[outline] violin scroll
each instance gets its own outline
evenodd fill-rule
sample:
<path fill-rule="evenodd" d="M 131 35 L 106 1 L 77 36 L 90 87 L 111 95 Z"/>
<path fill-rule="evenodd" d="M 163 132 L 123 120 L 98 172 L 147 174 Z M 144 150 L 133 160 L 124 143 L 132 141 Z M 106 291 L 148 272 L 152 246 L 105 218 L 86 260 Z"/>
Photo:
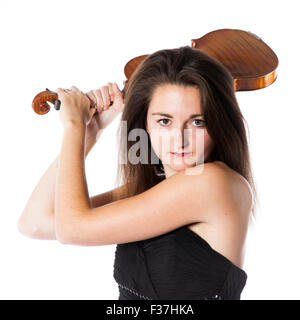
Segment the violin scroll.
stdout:
<path fill-rule="evenodd" d="M 51 106 L 47 103 L 49 102 L 53 104 L 55 109 L 58 110 L 60 109 L 61 102 L 58 98 L 58 94 L 46 88 L 46 90 L 39 93 L 35 96 L 32 103 L 32 107 L 35 112 L 40 115 L 43 115 L 49 112 Z"/>

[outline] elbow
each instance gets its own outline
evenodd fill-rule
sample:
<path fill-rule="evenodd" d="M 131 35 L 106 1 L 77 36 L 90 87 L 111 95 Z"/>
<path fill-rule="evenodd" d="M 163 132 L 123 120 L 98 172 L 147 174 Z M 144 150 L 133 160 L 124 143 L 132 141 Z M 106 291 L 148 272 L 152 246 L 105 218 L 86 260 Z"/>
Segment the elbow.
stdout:
<path fill-rule="evenodd" d="M 63 234 L 60 232 L 56 232 L 56 237 L 57 241 L 61 243 L 62 244 L 71 244 L 68 237 L 64 234 Z"/>
<path fill-rule="evenodd" d="M 57 241 L 61 243 L 62 244 L 73 244 L 71 240 L 72 238 L 70 228 L 70 224 L 67 224 L 62 222 L 58 219 L 56 219 L 55 222 L 55 229 L 56 237 Z"/>
<path fill-rule="evenodd" d="M 59 242 L 63 244 L 78 245 L 83 245 L 84 243 L 82 236 L 83 233 L 82 226 L 83 221 L 81 213 L 76 213 L 72 212 L 64 215 L 62 214 L 56 213 L 55 218 L 55 226 L 56 238 Z"/>
<path fill-rule="evenodd" d="M 56 224 L 55 233 L 56 233 L 56 237 L 57 241 L 61 243 L 62 244 L 69 244 L 69 237 L 66 232 L 64 228 L 63 228 L 58 224 Z"/>
<path fill-rule="evenodd" d="M 23 219 L 19 219 L 17 223 L 17 230 L 22 234 L 28 237 L 33 238 L 37 238 L 39 232 L 38 227 L 32 224 L 25 223 L 25 222 L 21 220 Z"/>

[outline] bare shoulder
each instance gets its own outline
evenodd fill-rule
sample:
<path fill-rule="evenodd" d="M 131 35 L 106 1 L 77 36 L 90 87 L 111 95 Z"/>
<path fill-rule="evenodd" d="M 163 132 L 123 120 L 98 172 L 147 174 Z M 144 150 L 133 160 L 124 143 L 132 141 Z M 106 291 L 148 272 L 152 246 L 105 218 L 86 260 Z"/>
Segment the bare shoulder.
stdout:
<path fill-rule="evenodd" d="M 247 233 L 249 218 L 252 206 L 252 190 L 247 180 L 237 172 L 233 170 L 223 162 L 219 161 L 205 164 L 205 168 L 197 168 L 203 171 L 204 182 L 208 191 L 204 194 L 210 198 L 205 207 L 207 220 L 189 226 L 189 228 L 207 241 L 213 249 L 222 254 L 239 267 L 243 267 L 244 251 L 244 246 Z M 211 196 L 209 191 L 213 186 L 215 189 Z"/>
<path fill-rule="evenodd" d="M 252 207 L 253 195 L 251 187 L 247 180 L 240 174 L 231 168 L 225 163 L 221 161 L 215 161 L 213 162 L 209 162 L 198 165 L 196 167 L 190 168 L 185 171 L 185 175 L 195 176 L 194 181 L 198 186 L 201 185 L 203 191 L 208 199 L 211 198 L 211 202 L 207 202 L 207 205 L 213 205 L 214 203 L 229 202 L 237 204 L 247 211 L 247 208 Z"/>
<path fill-rule="evenodd" d="M 206 214 L 202 213 L 202 217 L 204 216 L 207 218 L 201 222 L 213 223 L 216 221 L 220 222 L 222 221 L 227 223 L 230 219 L 230 223 L 243 224 L 247 224 L 251 213 L 253 199 L 253 195 L 251 187 L 247 180 L 240 174 L 221 161 L 215 161 L 199 165 L 191 169 L 190 174 L 194 174 L 199 176 L 198 182 L 195 180 L 195 185 L 200 184 L 203 195 L 203 201 L 202 210 L 206 212 Z"/>
<path fill-rule="evenodd" d="M 220 170 L 223 170 L 225 176 L 226 174 L 231 186 L 231 190 L 232 196 L 235 201 L 240 207 L 240 212 L 248 217 L 251 211 L 253 202 L 253 194 L 252 189 L 248 181 L 240 174 L 234 170 L 230 168 L 227 164 L 221 161 L 215 161 L 214 166 Z"/>

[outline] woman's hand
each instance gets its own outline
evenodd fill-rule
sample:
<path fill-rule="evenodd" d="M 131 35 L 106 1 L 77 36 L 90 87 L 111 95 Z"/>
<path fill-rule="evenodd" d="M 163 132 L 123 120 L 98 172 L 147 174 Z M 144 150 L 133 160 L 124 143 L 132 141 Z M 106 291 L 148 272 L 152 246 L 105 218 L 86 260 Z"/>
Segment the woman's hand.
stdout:
<path fill-rule="evenodd" d="M 96 138 L 98 133 L 106 128 L 116 117 L 124 108 L 122 93 L 118 87 L 119 86 L 115 83 L 108 82 L 107 85 L 100 87 L 100 89 L 90 91 L 86 94 L 91 101 L 91 105 L 95 107 L 96 110 L 87 126 L 87 136 Z M 110 106 L 111 101 L 114 103 Z"/>
<path fill-rule="evenodd" d="M 91 107 L 89 98 L 76 87 L 72 85 L 70 89 L 66 89 L 58 88 L 57 90 L 58 98 L 61 102 L 60 113 L 60 118 L 64 127 L 71 123 L 77 125 L 81 125 L 85 126 L 89 124 L 96 110 L 95 107 Z"/>

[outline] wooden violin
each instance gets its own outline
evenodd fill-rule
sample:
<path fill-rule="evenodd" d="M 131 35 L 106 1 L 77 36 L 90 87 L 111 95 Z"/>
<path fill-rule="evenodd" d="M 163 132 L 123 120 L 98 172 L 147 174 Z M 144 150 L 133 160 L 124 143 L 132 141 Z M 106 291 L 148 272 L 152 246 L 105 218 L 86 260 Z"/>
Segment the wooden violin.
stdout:
<path fill-rule="evenodd" d="M 275 81 L 277 77 L 276 73 L 276 69 L 278 65 L 278 58 L 271 48 L 256 35 L 250 32 L 236 29 L 220 29 L 208 33 L 200 38 L 191 40 L 191 47 L 201 50 L 224 65 L 232 75 L 234 79 L 234 87 L 235 91 L 247 91 L 259 89 L 267 87 Z M 46 89 L 35 96 L 32 103 L 33 110 L 38 114 L 42 115 L 47 113 L 50 109 L 48 102 L 54 104 L 54 109 L 59 110 L 61 103 L 56 92 Z M 126 79 L 123 83 L 125 86 L 128 81 L 138 66 L 149 54 L 145 54 L 134 58 L 127 62 L 124 68 Z M 124 99 L 124 87 L 121 91 Z"/>

